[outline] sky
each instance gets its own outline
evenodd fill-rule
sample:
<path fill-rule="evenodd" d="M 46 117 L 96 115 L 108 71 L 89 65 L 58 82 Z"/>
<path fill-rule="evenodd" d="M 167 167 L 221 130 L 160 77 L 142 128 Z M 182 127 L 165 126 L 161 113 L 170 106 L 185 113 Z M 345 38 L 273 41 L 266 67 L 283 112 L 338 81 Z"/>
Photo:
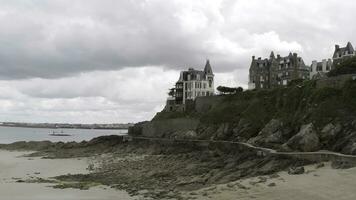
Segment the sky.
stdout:
<path fill-rule="evenodd" d="M 168 91 L 179 78 L 179 71 L 190 68 L 203 69 L 206 59 L 210 60 L 215 76 L 215 85 L 238 86 L 247 87 L 248 71 L 252 55 L 259 57 L 268 57 L 272 50 L 277 54 L 286 55 L 290 52 L 297 52 L 308 65 L 313 61 L 332 57 L 335 43 L 345 47 L 348 40 L 356 46 L 356 11 L 356 2 L 352 0 L 262 0 L 89 0 L 0 0 L 0 121 L 82 123 L 123 123 L 149 120 L 164 107 Z"/>

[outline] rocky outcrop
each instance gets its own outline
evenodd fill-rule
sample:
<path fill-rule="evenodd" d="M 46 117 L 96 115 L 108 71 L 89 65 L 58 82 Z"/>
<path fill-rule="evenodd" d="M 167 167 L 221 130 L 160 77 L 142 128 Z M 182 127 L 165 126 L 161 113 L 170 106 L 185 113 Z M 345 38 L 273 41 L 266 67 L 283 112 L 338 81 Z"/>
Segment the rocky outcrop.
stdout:
<path fill-rule="evenodd" d="M 324 127 L 321 131 L 320 138 L 321 142 L 325 145 L 327 145 L 331 143 L 335 140 L 337 135 L 342 131 L 342 127 L 341 124 L 338 123 L 337 122 L 335 126 L 333 123 L 330 123 L 325 126 Z"/>
<path fill-rule="evenodd" d="M 159 120 L 155 121 L 147 122 L 137 124 L 129 130 L 129 135 L 138 136 L 151 137 L 174 138 L 179 135 L 181 137 L 189 136 L 190 139 L 194 136 L 199 123 L 199 119 L 187 118 L 176 118 L 174 119 Z"/>
<path fill-rule="evenodd" d="M 252 124 L 247 120 L 243 118 L 241 118 L 238 122 L 232 129 L 232 136 L 234 140 L 241 141 L 245 142 L 246 141 L 252 137 L 256 136 L 254 135 L 256 134 L 252 131 L 251 130 L 251 126 Z"/>
<path fill-rule="evenodd" d="M 257 136 L 252 138 L 248 140 L 248 143 L 261 145 L 265 145 L 269 146 L 272 144 L 282 144 L 284 140 L 283 137 L 283 124 L 280 120 L 274 119 L 272 119 L 258 134 Z"/>
<path fill-rule="evenodd" d="M 288 173 L 288 174 L 293 175 L 299 175 L 305 173 L 305 169 L 302 165 L 301 167 L 293 167 L 289 168 Z"/>
<path fill-rule="evenodd" d="M 229 124 L 230 123 L 224 123 L 222 124 L 221 124 L 217 130 L 216 129 L 215 135 L 213 139 L 218 140 L 223 140 L 229 138 L 232 132 L 231 128 Z"/>
<path fill-rule="evenodd" d="M 315 129 L 314 124 L 310 123 L 311 124 L 303 125 L 298 133 L 290 139 L 288 141 L 285 145 L 290 148 L 296 150 L 307 152 L 317 151 L 320 150 L 320 142 L 319 137 Z"/>

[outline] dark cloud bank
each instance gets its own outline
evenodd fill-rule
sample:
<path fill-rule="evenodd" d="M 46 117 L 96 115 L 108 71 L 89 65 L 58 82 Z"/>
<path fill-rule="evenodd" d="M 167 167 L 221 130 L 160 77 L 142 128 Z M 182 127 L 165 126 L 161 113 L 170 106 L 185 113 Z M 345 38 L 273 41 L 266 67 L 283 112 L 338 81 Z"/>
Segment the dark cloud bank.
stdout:
<path fill-rule="evenodd" d="M 302 55 L 308 64 L 313 59 L 321 59 L 330 57 L 335 43 L 343 45 L 348 41 L 356 43 L 355 33 L 356 5 L 352 0 L 341 1 L 331 0 L 301 1 L 253 0 L 203 0 L 199 1 L 183 0 L 108 0 L 104 1 L 94 0 L 8 1 L 0 0 L 0 77 L 1 81 L 0 110 L 2 117 L 0 121 L 45 121 L 113 122 L 120 121 L 137 121 L 149 118 L 162 107 L 166 94 L 166 90 L 178 77 L 178 71 L 189 66 L 202 67 L 205 59 L 210 57 L 219 83 L 245 85 L 247 81 L 247 73 L 251 56 L 267 56 L 271 50 L 284 54 L 294 51 Z M 143 84 L 146 92 L 137 92 Z"/>

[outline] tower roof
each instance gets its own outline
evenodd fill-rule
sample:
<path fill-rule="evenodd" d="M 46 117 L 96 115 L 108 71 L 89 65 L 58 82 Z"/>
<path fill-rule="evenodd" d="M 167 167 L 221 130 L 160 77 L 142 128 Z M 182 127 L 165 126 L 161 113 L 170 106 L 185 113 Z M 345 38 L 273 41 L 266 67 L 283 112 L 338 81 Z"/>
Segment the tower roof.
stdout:
<path fill-rule="evenodd" d="M 272 51 L 271 50 L 270 58 L 275 58 L 274 52 Z"/>
<path fill-rule="evenodd" d="M 213 73 L 212 68 L 210 64 L 209 60 L 207 60 L 204 70 L 205 74 L 212 74 Z"/>
<path fill-rule="evenodd" d="M 354 49 L 351 43 L 352 42 L 348 42 L 346 46 L 347 47 L 340 48 L 340 46 L 339 45 L 335 45 L 335 51 L 333 57 L 333 58 L 337 58 L 338 56 L 336 55 L 340 54 L 338 55 L 342 55 L 346 52 L 348 52 L 348 54 L 352 54 L 354 53 Z"/>

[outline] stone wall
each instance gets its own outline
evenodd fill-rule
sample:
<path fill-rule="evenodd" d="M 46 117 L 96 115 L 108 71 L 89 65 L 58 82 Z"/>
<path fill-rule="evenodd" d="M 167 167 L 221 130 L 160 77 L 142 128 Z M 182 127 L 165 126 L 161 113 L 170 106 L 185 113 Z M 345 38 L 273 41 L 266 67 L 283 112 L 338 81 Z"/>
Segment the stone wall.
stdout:
<path fill-rule="evenodd" d="M 195 111 L 199 113 L 206 112 L 206 111 L 211 109 L 214 105 L 218 105 L 223 99 L 225 97 L 221 96 L 207 96 L 205 97 L 199 97 L 195 99 Z"/>
<path fill-rule="evenodd" d="M 356 78 L 356 74 L 347 74 L 345 75 L 341 75 L 333 77 L 329 77 L 324 79 L 317 80 L 316 85 L 317 88 L 323 88 L 327 87 L 338 88 L 342 88 L 347 81 L 350 80 L 355 80 Z"/>
<path fill-rule="evenodd" d="M 199 122 L 197 119 L 185 118 L 177 118 L 175 119 L 170 119 L 155 121 L 148 122 L 142 123 L 129 130 L 129 135 L 132 135 L 148 137 L 156 137 L 171 138 L 178 134 L 179 133 L 183 135 L 188 132 L 195 133 L 196 130 L 198 126 Z"/>

